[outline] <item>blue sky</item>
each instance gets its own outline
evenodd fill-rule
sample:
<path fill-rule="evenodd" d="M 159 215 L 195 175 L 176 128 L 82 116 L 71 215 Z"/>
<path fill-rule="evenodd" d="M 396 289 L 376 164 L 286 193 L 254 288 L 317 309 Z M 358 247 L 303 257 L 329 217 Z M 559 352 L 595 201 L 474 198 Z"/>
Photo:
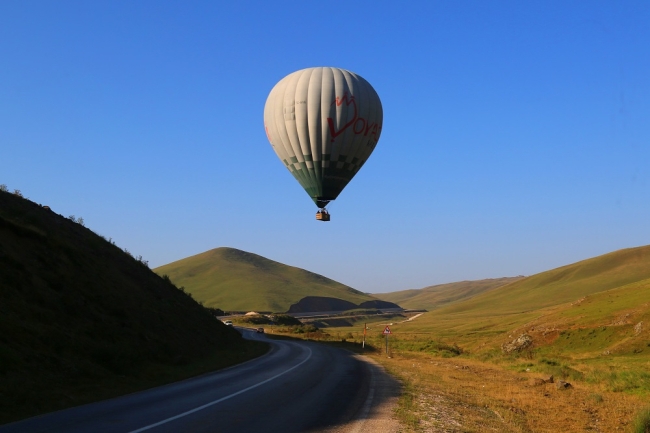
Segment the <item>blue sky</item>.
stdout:
<path fill-rule="evenodd" d="M 220 246 L 230 246 L 313 271 L 368 292 L 393 291 L 455 281 L 535 273 L 622 248 L 650 244 L 650 2 L 644 1 L 359 1 L 355 2 L 241 1 L 27 1 L 0 1 L 0 182 L 65 216 L 83 217 L 88 227 L 158 266 Z M 385 116 L 382 137 L 368 162 L 330 208 L 331 223 L 316 222 L 314 204 L 274 154 L 263 130 L 263 106 L 274 83 L 295 70 L 314 66 L 334 66 L 354 71 L 369 81 L 381 97 Z"/>

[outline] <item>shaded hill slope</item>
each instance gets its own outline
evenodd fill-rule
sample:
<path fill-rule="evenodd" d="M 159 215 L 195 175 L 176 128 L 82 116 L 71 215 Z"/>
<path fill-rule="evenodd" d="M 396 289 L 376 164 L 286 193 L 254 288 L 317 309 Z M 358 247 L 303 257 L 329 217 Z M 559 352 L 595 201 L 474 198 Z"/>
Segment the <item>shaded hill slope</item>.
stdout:
<path fill-rule="evenodd" d="M 290 313 L 322 312 L 339 311 L 344 311 L 357 308 L 357 305 L 351 302 L 335 298 L 312 296 L 303 297 L 300 301 L 291 305 L 288 311 Z"/>
<path fill-rule="evenodd" d="M 154 270 L 160 275 L 168 275 L 176 285 L 182 286 L 198 300 L 209 306 L 231 311 L 244 311 L 248 310 L 282 312 L 287 311 L 292 304 L 307 296 L 318 296 L 336 298 L 358 304 L 375 298 L 323 276 L 305 270 L 280 263 L 255 254 L 231 248 L 221 247 L 162 266 Z"/>
<path fill-rule="evenodd" d="M 0 400 L 0 422 L 124 393 L 197 374 L 241 359 L 251 346 L 233 329 L 224 325 L 190 297 L 153 272 L 143 263 L 81 225 L 25 199 L 0 191 Z"/>
<path fill-rule="evenodd" d="M 431 310 L 450 303 L 467 299 L 484 292 L 497 288 L 524 278 L 522 275 L 518 277 L 506 277 L 500 278 L 469 281 L 464 281 L 430 286 L 420 289 L 415 289 L 384 293 L 373 294 L 376 298 L 396 303 L 404 308 L 413 309 L 424 309 Z"/>
<path fill-rule="evenodd" d="M 298 302 L 291 305 L 288 311 L 290 313 L 330 312 L 351 310 L 358 309 L 395 309 L 400 308 L 400 306 L 390 302 L 378 300 L 365 301 L 358 305 L 351 302 L 335 298 L 315 296 L 308 296 L 303 298 Z"/>

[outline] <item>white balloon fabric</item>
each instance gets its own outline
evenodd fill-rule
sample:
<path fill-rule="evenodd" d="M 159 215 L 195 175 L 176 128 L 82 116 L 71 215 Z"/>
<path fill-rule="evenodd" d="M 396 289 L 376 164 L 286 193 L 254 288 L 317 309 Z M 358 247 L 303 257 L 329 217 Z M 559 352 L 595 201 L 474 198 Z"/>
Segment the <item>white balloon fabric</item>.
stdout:
<path fill-rule="evenodd" d="M 264 111 L 264 120 L 267 136 L 273 148 L 280 159 L 320 208 L 325 207 L 329 201 L 334 200 L 367 160 L 378 142 L 382 129 L 383 113 L 380 99 L 374 89 L 366 80 L 354 73 L 343 69 L 328 67 L 317 67 L 297 71 L 287 76 L 277 83 L 268 96 Z"/>

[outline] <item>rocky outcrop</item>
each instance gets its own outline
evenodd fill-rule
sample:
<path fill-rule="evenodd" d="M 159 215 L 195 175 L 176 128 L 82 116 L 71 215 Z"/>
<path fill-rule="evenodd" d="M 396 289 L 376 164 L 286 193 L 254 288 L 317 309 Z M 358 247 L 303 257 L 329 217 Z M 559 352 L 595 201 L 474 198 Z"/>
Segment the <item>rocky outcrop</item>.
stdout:
<path fill-rule="evenodd" d="M 533 342 L 532 338 L 528 334 L 524 333 L 515 339 L 510 342 L 504 343 L 501 347 L 503 352 L 506 353 L 519 352 L 531 346 Z"/>
<path fill-rule="evenodd" d="M 554 376 L 552 375 L 548 375 L 543 377 L 542 376 L 542 380 L 546 383 L 554 383 Z"/>
<path fill-rule="evenodd" d="M 636 335 L 638 335 L 643 331 L 644 325 L 642 320 L 641 322 L 637 323 L 634 328 L 635 334 Z"/>
<path fill-rule="evenodd" d="M 546 384 L 546 383 L 543 379 L 539 378 L 533 378 L 529 380 L 530 385 L 533 386 L 541 386 Z"/>

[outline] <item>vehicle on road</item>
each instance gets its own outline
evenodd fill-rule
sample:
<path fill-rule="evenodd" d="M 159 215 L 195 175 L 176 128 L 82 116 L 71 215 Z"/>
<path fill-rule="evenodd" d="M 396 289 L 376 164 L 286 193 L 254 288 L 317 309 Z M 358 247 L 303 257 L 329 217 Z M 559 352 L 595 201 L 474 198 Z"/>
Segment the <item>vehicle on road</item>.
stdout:
<path fill-rule="evenodd" d="M 256 329 L 256 332 L 259 333 L 264 333 L 264 328 L 260 327 Z"/>
<path fill-rule="evenodd" d="M 233 325 L 232 321 L 228 320 L 227 320 L 223 322 L 225 323 L 224 324 L 228 326 L 232 326 Z"/>

